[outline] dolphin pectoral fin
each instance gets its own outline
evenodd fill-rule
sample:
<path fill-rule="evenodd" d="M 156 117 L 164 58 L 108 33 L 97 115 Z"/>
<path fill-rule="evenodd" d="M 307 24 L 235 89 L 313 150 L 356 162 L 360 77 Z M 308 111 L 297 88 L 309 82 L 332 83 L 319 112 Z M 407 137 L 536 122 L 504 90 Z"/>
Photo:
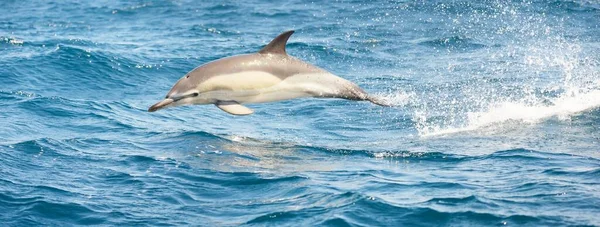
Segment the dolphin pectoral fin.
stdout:
<path fill-rule="evenodd" d="M 215 104 L 215 105 L 222 110 L 230 114 L 235 115 L 248 115 L 253 113 L 254 111 L 234 101 L 220 101 Z"/>

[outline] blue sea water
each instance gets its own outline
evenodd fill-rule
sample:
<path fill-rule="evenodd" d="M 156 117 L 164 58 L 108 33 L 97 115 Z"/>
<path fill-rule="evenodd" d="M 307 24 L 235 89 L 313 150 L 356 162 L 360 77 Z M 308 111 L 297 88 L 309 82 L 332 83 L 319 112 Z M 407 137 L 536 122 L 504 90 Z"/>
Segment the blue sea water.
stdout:
<path fill-rule="evenodd" d="M 593 1 L 493 1 L 215 1 L 172 0 L 168 1 L 28 1 L 2 0 L 0 4 L 0 220 L 1 226 L 121 225 L 125 226 L 166 225 L 221 226 L 243 225 L 264 226 L 600 226 L 600 3 Z M 296 29 L 288 45 L 288 53 L 352 81 L 395 106 L 388 109 L 368 103 L 331 99 L 300 99 L 274 103 L 249 105 L 256 113 L 242 117 L 229 115 L 212 106 L 186 106 L 148 113 L 146 108 L 161 99 L 179 78 L 200 64 L 227 56 L 255 52 L 282 31 Z"/>

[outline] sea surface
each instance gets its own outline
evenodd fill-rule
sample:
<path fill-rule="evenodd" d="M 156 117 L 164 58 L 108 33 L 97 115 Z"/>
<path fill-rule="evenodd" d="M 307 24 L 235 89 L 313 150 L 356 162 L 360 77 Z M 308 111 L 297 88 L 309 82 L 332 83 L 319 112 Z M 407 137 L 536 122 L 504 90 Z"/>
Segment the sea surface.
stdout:
<path fill-rule="evenodd" d="M 0 226 L 63 226 L 82 225 L 163 226 L 180 225 L 207 226 L 600 226 L 600 1 L 516 1 L 307 1 L 293 0 L 271 1 L 106 0 L 92 1 L 67 0 L 34 1 L 1 0 L 0 5 Z M 247 105 L 256 112 L 248 116 L 232 116 L 211 105 L 179 107 L 148 113 L 148 107 L 161 99 L 178 79 L 197 66 L 227 56 L 256 52 L 280 32 L 296 29 L 287 46 L 287 53 L 356 83 L 365 90 L 395 105 L 388 108 L 367 103 L 336 99 L 299 99 L 273 103 Z"/>

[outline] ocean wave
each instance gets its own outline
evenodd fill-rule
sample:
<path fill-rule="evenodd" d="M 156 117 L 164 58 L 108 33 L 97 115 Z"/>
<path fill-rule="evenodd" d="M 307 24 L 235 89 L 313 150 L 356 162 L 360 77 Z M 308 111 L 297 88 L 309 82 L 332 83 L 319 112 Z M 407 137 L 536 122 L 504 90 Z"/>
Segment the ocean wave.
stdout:
<path fill-rule="evenodd" d="M 210 6 L 206 8 L 205 9 L 209 11 L 230 11 L 235 10 L 239 8 L 239 6 L 234 4 L 220 3 L 212 6 Z"/>
<path fill-rule="evenodd" d="M 121 123 L 120 119 L 109 113 L 109 111 L 115 111 L 112 108 L 119 106 L 126 108 L 131 108 L 128 104 L 121 102 L 113 102 L 110 104 L 103 104 L 104 102 L 87 101 L 81 100 L 58 97 L 48 97 L 36 95 L 29 95 L 25 96 L 17 95 L 13 95 L 16 101 L 11 102 L 6 106 L 12 109 L 16 109 L 36 116 L 33 120 L 38 124 L 52 124 L 58 122 L 63 122 L 63 127 L 72 126 L 79 126 L 81 130 L 90 130 L 94 131 L 99 128 L 113 128 L 117 127 L 129 128 L 131 125 Z M 112 126 L 95 124 L 94 122 L 101 122 L 106 121 L 112 122 Z M 55 116 L 50 120 L 45 118 L 45 116 Z M 82 121 L 76 122 L 70 121 L 73 119 L 79 119 Z M 18 118 L 15 122 L 21 122 Z"/>
<path fill-rule="evenodd" d="M 6 37 L 0 36 L 0 43 L 14 45 L 20 45 L 24 44 L 24 41 L 20 39 L 13 37 Z"/>
<path fill-rule="evenodd" d="M 564 95 L 552 100 L 550 104 L 543 103 L 531 104 L 526 101 L 509 101 L 497 103 L 491 103 L 486 111 L 467 113 L 466 123 L 463 126 L 442 128 L 436 125 L 429 125 L 426 118 L 421 117 L 417 121 L 420 125 L 419 131 L 420 135 L 425 137 L 432 136 L 437 136 L 478 130 L 498 126 L 502 126 L 502 124 L 535 124 L 546 120 L 555 117 L 561 120 L 565 120 L 570 119 L 575 116 L 591 112 L 600 107 L 600 90 L 593 90 L 588 92 L 572 95 Z"/>
<path fill-rule="evenodd" d="M 568 13 L 585 13 L 596 12 L 600 11 L 600 4 L 594 1 L 576 1 L 564 0 L 560 0 L 558 1 L 554 1 L 548 2 L 548 4 L 557 14 L 556 10 L 563 10 L 567 12 Z"/>
<path fill-rule="evenodd" d="M 83 127 L 79 129 L 95 132 L 103 128 L 146 129 L 160 123 L 140 118 L 139 112 L 146 113 L 146 107 L 137 105 L 141 101 L 97 100 L 80 99 L 77 97 L 43 96 L 35 93 L 20 91 L 0 91 L 0 103 L 4 103 L 9 111 L 23 111 L 33 114 L 35 123 L 52 125 L 59 122 L 65 127 L 77 125 Z M 175 116 L 167 116 L 161 115 L 156 118 L 163 118 L 168 117 L 173 120 L 179 118 Z M 13 124 L 20 122 L 19 118 L 15 118 Z M 46 116 L 55 116 L 51 119 L 46 119 Z M 78 122 L 70 121 L 73 119 L 80 119 Z M 99 122 L 106 122 L 102 124 Z M 104 124 L 107 122 L 111 124 Z"/>
<path fill-rule="evenodd" d="M 288 223 L 292 222 L 303 225 L 309 225 L 331 223 L 351 223 L 355 225 L 433 225 L 445 224 L 471 225 L 542 224 L 556 224 L 562 222 L 557 218 L 534 215 L 501 215 L 467 209 L 463 208 L 464 211 L 443 211 L 432 207 L 443 205 L 449 205 L 455 207 L 462 207 L 469 203 L 476 203 L 478 207 L 484 204 L 473 195 L 465 198 L 453 199 L 435 198 L 422 204 L 416 204 L 406 207 L 389 203 L 380 199 L 358 193 L 345 193 L 336 195 L 328 195 L 335 198 L 328 199 L 335 202 L 281 211 L 267 213 L 253 218 L 245 223 L 253 225 L 271 223 Z M 312 218 L 318 216 L 331 216 L 325 220 Z"/>
<path fill-rule="evenodd" d="M 250 14 L 253 16 L 263 18 L 283 18 L 298 14 L 298 12 L 302 12 L 303 11 L 299 11 L 295 13 L 291 12 L 274 12 L 270 10 L 266 12 L 257 12 Z"/>
<path fill-rule="evenodd" d="M 39 86 L 47 88 L 44 92 L 48 93 L 63 94 L 67 92 L 76 94 L 81 97 L 87 97 L 100 94 L 109 98 L 115 94 L 127 92 L 125 89 L 137 86 L 140 80 L 148 76 L 146 69 L 158 70 L 163 66 L 159 64 L 146 64 L 143 59 L 123 57 L 121 53 L 106 48 L 106 44 L 99 44 L 85 39 L 59 39 L 33 42 L 25 42 L 23 48 L 27 48 L 27 56 L 13 56 L 7 64 L 8 70 L 28 75 L 28 77 L 12 77 L 3 78 L 19 85 L 29 87 Z M 90 93 L 90 88 L 97 92 Z M 86 85 L 84 86 L 73 86 L 75 85 Z"/>
<path fill-rule="evenodd" d="M 597 13 L 597 1 L 505 1 L 363 2 L 357 1 L 319 2 L 287 1 L 285 7 L 258 2 L 130 2 L 69 0 L 36 2 L 7 1 L 0 11 L 0 84 L 0 177 L 0 223 L 11 226 L 123 225 L 128 226 L 159 225 L 294 225 L 417 226 L 440 225 L 473 226 L 506 225 L 596 225 L 600 201 L 597 189 L 600 169 L 597 149 L 600 109 Z M 253 106 L 255 114 L 244 117 L 233 117 L 211 106 L 180 107 L 149 114 L 146 108 L 164 96 L 174 81 L 199 64 L 235 54 L 254 53 L 280 32 L 289 28 L 297 31 L 286 48 L 292 55 L 344 77 L 396 107 L 384 108 L 359 101 L 302 99 Z"/>
<path fill-rule="evenodd" d="M 596 178 L 600 173 L 600 167 L 596 168 L 576 169 L 578 168 L 572 169 L 555 168 L 544 170 L 543 172 L 544 174 L 561 176 L 578 177 L 586 178 L 592 180 L 596 180 Z"/>
<path fill-rule="evenodd" d="M 216 206 L 225 202 L 229 204 L 241 203 L 239 206 L 246 206 L 250 203 L 260 209 L 256 212 L 247 213 L 223 223 L 243 223 L 257 225 L 268 223 L 286 223 L 292 221 L 305 224 L 317 224 L 330 219 L 312 219 L 307 217 L 320 217 L 324 215 L 332 215 L 333 222 L 345 222 L 357 224 L 376 223 L 401 223 L 406 224 L 429 223 L 430 217 L 437 217 L 435 222 L 473 224 L 547 224 L 566 223 L 562 219 L 549 217 L 544 215 L 516 214 L 484 211 L 488 208 L 498 206 L 497 202 L 508 202 L 520 201 L 518 197 L 494 201 L 474 195 L 451 197 L 439 195 L 427 196 L 422 200 L 401 201 L 378 196 L 401 188 L 405 190 L 473 190 L 478 184 L 470 185 L 465 182 L 421 181 L 408 180 L 411 176 L 397 177 L 394 172 L 372 170 L 357 174 L 355 171 L 330 172 L 326 178 L 316 179 L 310 175 L 268 174 L 240 171 L 228 172 L 191 168 L 174 169 L 167 171 L 144 172 L 161 166 L 174 165 L 178 160 L 129 153 L 120 155 L 117 159 L 111 158 L 106 160 L 121 171 L 107 170 L 90 177 L 101 184 L 93 186 L 99 190 L 110 185 L 124 185 L 137 188 L 154 188 L 149 193 L 157 193 L 165 189 L 155 186 L 156 182 L 169 182 L 169 189 L 177 191 L 156 197 L 157 201 L 166 204 L 212 204 Z M 485 160 L 496 163 L 508 160 L 512 163 L 541 163 L 547 160 L 588 159 L 567 154 L 555 154 L 523 149 L 514 149 L 475 157 L 451 155 L 441 153 L 421 154 L 410 159 L 422 161 L 441 161 L 453 166 Z M 83 203 L 56 203 L 43 196 L 40 204 L 25 208 L 24 212 L 19 214 L 26 218 L 43 211 L 37 208 L 49 206 L 67 209 L 72 206 L 75 210 L 73 217 L 59 213 L 57 223 L 63 220 L 69 223 L 87 223 L 92 221 L 81 218 L 90 216 L 99 217 L 99 223 L 115 221 L 114 217 L 106 220 L 106 209 L 87 208 Z M 362 180 L 358 185 L 364 185 L 360 192 L 328 193 L 316 193 L 312 187 L 301 187 L 305 184 L 317 184 L 330 178 L 339 180 L 349 177 Z M 561 185 L 519 183 L 522 186 L 511 187 L 516 194 L 524 195 L 530 192 L 534 193 L 525 198 L 532 199 L 545 195 L 535 192 L 544 188 L 556 188 Z M 263 198 L 269 198 L 271 194 L 277 201 L 263 200 L 247 197 L 240 198 L 234 194 L 238 190 L 248 193 L 261 190 Z M 35 188 L 48 193 L 78 194 L 81 189 L 67 190 L 49 186 Z M 319 186 L 327 190 L 346 191 L 343 187 L 333 185 Z M 139 214 L 133 214 L 118 220 L 126 219 L 128 223 L 139 219 Z M 179 132 L 188 135 L 212 135 L 201 132 Z M 100 141 L 86 139 L 92 143 L 105 144 L 112 141 Z M 269 206 L 277 206 L 280 211 L 267 211 Z M 329 151 L 321 148 L 306 147 L 305 149 Z M 283 208 L 287 204 L 296 204 L 294 208 Z M 371 152 L 365 151 L 355 151 L 363 155 Z M 212 192 L 213 197 L 199 192 Z M 407 179 L 406 182 L 398 182 L 399 179 Z M 217 191 L 229 192 L 229 194 L 218 193 Z M 451 207 L 462 207 L 458 211 Z M 16 150 L 27 149 L 18 146 Z M 295 201 L 305 201 L 301 205 Z M 291 184 L 298 187 L 287 187 Z"/>
<path fill-rule="evenodd" d="M 565 159 L 577 157 L 580 158 L 584 158 L 574 155 L 570 154 L 558 153 L 545 152 L 527 149 L 520 148 L 518 149 L 514 149 L 498 151 L 492 153 L 487 155 L 482 156 L 479 158 L 488 159 L 520 159 L 532 161 L 538 160 L 542 160 L 550 158 L 559 159 Z"/>
<path fill-rule="evenodd" d="M 14 214 L 25 220 L 18 220 L 18 223 L 24 221 L 30 221 L 37 224 L 49 223 L 58 224 L 74 223 L 83 225 L 96 224 L 101 224 L 109 221 L 104 217 L 111 215 L 117 215 L 121 213 L 117 212 L 106 212 L 109 214 L 103 215 L 97 215 L 97 212 L 84 205 L 73 203 L 52 202 L 44 200 L 40 200 L 19 206 L 20 210 Z"/>
<path fill-rule="evenodd" d="M 419 42 L 420 45 L 439 48 L 455 49 L 464 50 L 462 51 L 484 48 L 486 47 L 486 45 L 480 44 L 469 38 L 464 37 L 460 36 L 449 36 L 451 37 L 446 37 L 432 40 Z"/>
<path fill-rule="evenodd" d="M 85 224 L 104 223 L 112 221 L 106 219 L 107 216 L 117 217 L 120 212 L 103 209 L 78 202 L 73 202 L 70 198 L 81 196 L 85 196 L 66 188 L 61 188 L 53 186 L 35 184 L 33 183 L 19 183 L 11 182 L 3 185 L 6 187 L 0 187 L 0 210 L 5 214 L 10 214 L 19 218 L 7 219 L 2 219 L 4 224 L 17 223 L 30 223 L 35 225 L 52 223 L 57 224 L 74 223 Z M 57 201 L 56 197 L 62 197 L 72 201 Z M 16 192 L 10 192 L 14 188 L 20 188 L 23 190 Z"/>
<path fill-rule="evenodd" d="M 186 34 L 192 36 L 197 36 L 204 33 L 209 33 L 216 34 L 224 36 L 240 36 L 239 32 L 227 30 L 227 29 L 220 28 L 218 25 L 214 24 L 208 24 L 204 25 L 196 25 L 192 26 L 189 30 L 189 33 Z"/>

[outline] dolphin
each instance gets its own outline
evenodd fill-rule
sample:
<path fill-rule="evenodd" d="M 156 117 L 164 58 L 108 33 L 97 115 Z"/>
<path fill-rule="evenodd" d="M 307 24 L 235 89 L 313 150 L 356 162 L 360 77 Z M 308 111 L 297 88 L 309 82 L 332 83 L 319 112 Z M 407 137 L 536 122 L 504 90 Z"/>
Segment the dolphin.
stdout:
<path fill-rule="evenodd" d="M 152 112 L 165 108 L 186 105 L 213 104 L 225 112 L 235 115 L 249 115 L 255 111 L 241 104 L 272 102 L 304 97 L 337 98 L 360 101 L 368 101 L 381 106 L 389 106 L 388 104 L 379 100 L 368 94 L 357 85 L 320 68 L 288 55 L 285 48 L 289 37 L 295 32 L 291 30 L 279 35 L 257 53 L 238 55 L 224 58 L 207 63 L 196 68 L 179 79 L 163 100 L 151 106 L 147 111 Z"/>

